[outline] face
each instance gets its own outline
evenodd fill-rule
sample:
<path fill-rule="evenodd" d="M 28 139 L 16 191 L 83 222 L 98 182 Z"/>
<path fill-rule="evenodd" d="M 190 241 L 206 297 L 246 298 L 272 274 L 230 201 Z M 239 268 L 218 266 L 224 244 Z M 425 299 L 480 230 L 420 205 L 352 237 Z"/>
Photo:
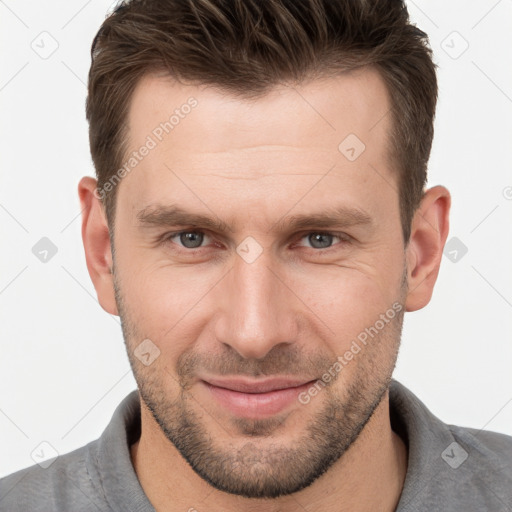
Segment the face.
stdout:
<path fill-rule="evenodd" d="M 137 162 L 118 185 L 114 239 L 114 279 L 117 303 L 129 356 L 142 399 L 142 405 L 194 470 L 217 489 L 249 497 L 275 497 L 304 489 L 340 459 L 360 433 L 386 393 L 397 356 L 406 292 L 405 256 L 400 219 L 396 172 L 391 166 L 386 140 L 390 129 L 389 102 L 385 86 L 376 71 L 364 70 L 295 87 L 281 85 L 257 100 L 243 100 L 209 87 L 178 84 L 165 77 L 145 77 L 134 93 L 129 114 L 130 152 L 138 151 Z"/>

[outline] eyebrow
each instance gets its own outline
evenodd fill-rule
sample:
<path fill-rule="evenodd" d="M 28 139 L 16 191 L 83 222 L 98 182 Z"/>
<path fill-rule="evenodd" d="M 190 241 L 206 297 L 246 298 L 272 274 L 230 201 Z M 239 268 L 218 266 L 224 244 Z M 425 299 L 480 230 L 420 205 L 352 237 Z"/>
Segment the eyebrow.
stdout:
<path fill-rule="evenodd" d="M 300 214 L 285 216 L 275 222 L 268 232 L 278 232 L 288 230 L 292 231 L 310 228 L 317 228 L 350 227 L 358 225 L 373 225 L 373 218 L 365 211 L 355 207 L 341 206 L 310 214 Z M 150 205 L 139 211 L 136 217 L 141 226 L 170 227 L 184 226 L 202 228 L 214 231 L 225 232 L 234 230 L 228 224 L 217 217 L 189 211 L 176 205 L 163 206 L 159 205 Z"/>

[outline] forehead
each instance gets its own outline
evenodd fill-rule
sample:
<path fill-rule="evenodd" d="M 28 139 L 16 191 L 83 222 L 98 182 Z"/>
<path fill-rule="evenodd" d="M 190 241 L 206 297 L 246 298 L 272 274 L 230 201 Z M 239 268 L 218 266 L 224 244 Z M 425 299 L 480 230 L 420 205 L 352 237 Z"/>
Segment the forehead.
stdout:
<path fill-rule="evenodd" d="M 182 84 L 166 76 L 147 75 L 139 82 L 133 94 L 128 115 L 129 135 L 129 150 L 126 161 L 134 152 L 139 154 L 123 180 L 118 196 L 129 196 L 134 210 L 156 203 L 174 202 L 185 188 L 199 199 L 199 193 L 216 194 L 220 205 L 243 189 L 247 200 L 260 201 L 271 190 L 273 196 L 294 196 L 310 184 L 320 180 L 310 195 L 311 199 L 327 197 L 333 191 L 334 179 L 340 195 L 363 194 L 365 184 L 382 185 L 382 175 L 388 182 L 396 179 L 389 166 L 387 145 L 390 122 L 388 92 L 380 75 L 375 69 L 363 69 L 334 77 L 314 80 L 299 85 L 281 84 L 256 99 L 246 99 L 211 86 Z M 145 145 L 151 149 L 141 151 Z"/>
<path fill-rule="evenodd" d="M 174 150 L 197 149 L 197 143 L 201 142 L 202 151 L 220 151 L 251 146 L 280 144 L 300 147 L 305 144 L 307 136 L 312 146 L 325 141 L 325 147 L 332 147 L 333 142 L 340 141 L 349 133 L 357 133 L 364 142 L 370 144 L 389 127 L 389 103 L 387 89 L 378 71 L 371 68 L 364 68 L 330 78 L 312 80 L 299 85 L 285 83 L 275 86 L 263 95 L 254 99 L 247 99 L 212 86 L 204 85 L 184 85 L 164 75 L 146 75 L 139 81 L 132 96 L 128 117 L 130 140 L 136 141 L 151 133 L 160 125 L 171 119 L 172 114 L 176 112 L 172 133 L 163 133 L 180 142 Z M 187 104 L 192 98 L 197 101 L 197 106 L 192 109 L 192 121 L 181 123 L 189 110 Z M 200 117 L 200 123 L 193 122 Z M 380 129 L 375 130 L 377 123 Z"/>

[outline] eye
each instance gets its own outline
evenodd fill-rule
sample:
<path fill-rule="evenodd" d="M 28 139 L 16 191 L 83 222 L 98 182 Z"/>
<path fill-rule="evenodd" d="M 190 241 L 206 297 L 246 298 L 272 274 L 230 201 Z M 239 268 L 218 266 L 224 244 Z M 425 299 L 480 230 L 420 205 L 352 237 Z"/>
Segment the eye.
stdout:
<path fill-rule="evenodd" d="M 175 233 L 168 236 L 167 240 L 177 243 L 187 249 L 193 249 L 200 248 L 205 238 L 208 238 L 208 235 L 200 231 L 180 231 L 182 232 Z M 179 242 L 174 242 L 175 238 Z"/>
<path fill-rule="evenodd" d="M 316 249 L 327 249 L 333 246 L 333 239 L 337 239 L 343 242 L 349 242 L 349 237 L 342 233 L 320 232 L 312 232 L 303 236 L 300 240 L 305 239 L 310 244 L 309 247 Z"/>
<path fill-rule="evenodd" d="M 301 236 L 300 240 L 306 240 L 308 245 L 304 246 L 313 249 L 328 249 L 336 245 L 334 241 L 338 240 L 340 244 L 349 243 L 350 237 L 343 233 L 338 233 L 318 231 L 307 233 Z M 186 231 L 182 231 L 169 234 L 164 239 L 183 248 L 192 250 L 204 247 L 203 242 L 208 242 L 209 236 L 202 231 L 196 230 L 190 230 Z M 298 245 L 303 245 L 299 243 Z"/>

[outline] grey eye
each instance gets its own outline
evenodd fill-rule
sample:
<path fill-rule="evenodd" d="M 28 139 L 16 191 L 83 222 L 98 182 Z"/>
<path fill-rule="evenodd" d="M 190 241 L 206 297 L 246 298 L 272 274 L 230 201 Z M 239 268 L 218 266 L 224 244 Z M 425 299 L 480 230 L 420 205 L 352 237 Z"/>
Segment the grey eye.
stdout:
<path fill-rule="evenodd" d="M 191 249 L 200 247 L 204 239 L 204 234 L 197 232 L 184 232 L 179 234 L 180 241 L 183 246 L 187 248 L 191 248 Z"/>
<path fill-rule="evenodd" d="M 320 249 L 328 247 L 332 244 L 333 235 L 326 233 L 313 233 L 308 235 L 308 241 L 313 248 L 318 248 Z"/>

